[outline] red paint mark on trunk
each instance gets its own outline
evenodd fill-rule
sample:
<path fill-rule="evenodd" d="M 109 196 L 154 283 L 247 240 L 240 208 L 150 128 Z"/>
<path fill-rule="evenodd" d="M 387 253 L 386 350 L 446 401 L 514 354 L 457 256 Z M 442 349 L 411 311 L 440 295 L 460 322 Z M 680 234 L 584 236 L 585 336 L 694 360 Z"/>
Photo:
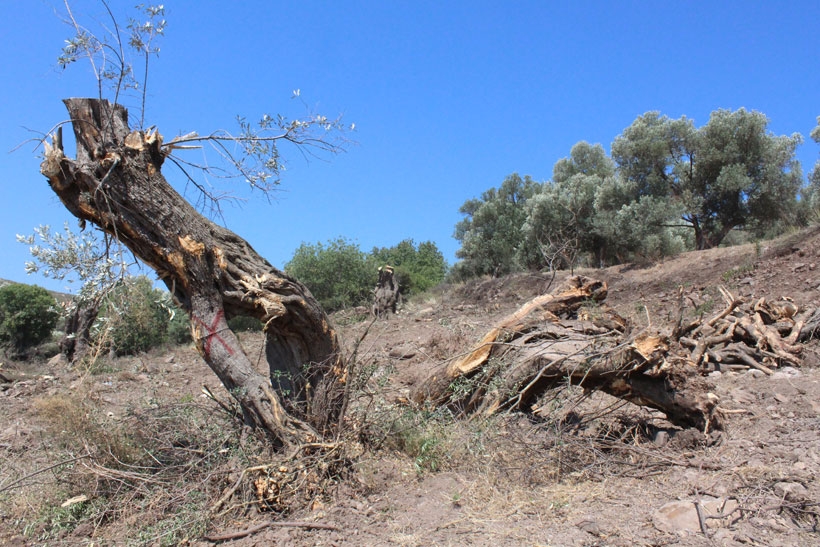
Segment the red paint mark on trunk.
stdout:
<path fill-rule="evenodd" d="M 208 325 L 198 317 L 194 317 L 195 323 L 203 327 L 207 333 L 202 339 L 204 340 L 203 349 L 206 356 L 210 355 L 212 341 L 215 339 L 226 349 L 229 355 L 233 355 L 234 351 L 228 344 L 219 334 L 217 328 L 224 316 L 224 310 L 219 310 L 209 327 Z"/>

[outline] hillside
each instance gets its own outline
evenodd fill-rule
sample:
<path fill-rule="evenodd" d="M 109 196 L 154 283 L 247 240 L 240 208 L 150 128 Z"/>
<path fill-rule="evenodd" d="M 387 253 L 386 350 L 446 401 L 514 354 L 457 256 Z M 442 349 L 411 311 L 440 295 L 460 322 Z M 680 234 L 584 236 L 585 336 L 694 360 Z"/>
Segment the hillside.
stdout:
<path fill-rule="evenodd" d="M 756 370 L 714 371 L 708 378 L 726 413 L 726 430 L 712 435 L 672 427 L 661 414 L 597 393 L 571 388 L 557 390 L 531 414 L 512 413 L 490 419 L 454 420 L 448 413 L 402 406 L 409 392 L 437 364 L 471 347 L 494 323 L 526 301 L 555 287 L 569 272 L 557 276 L 522 274 L 443 288 L 407 303 L 398 315 L 370 326 L 358 310 L 337 313 L 333 318 L 350 354 L 356 349 L 359 377 L 367 381 L 356 401 L 349 426 L 357 433 L 316 463 L 336 478 L 326 482 L 309 468 L 289 469 L 277 460 L 202 391 L 204 384 L 223 405 L 230 399 L 192 348 L 111 360 L 90 371 L 51 370 L 42 363 L 4 363 L 2 370 L 17 381 L 2 385 L 0 411 L 0 543 L 8 545 L 215 545 L 278 545 L 766 545 L 809 545 L 819 543 L 820 373 L 816 340 L 804 345 L 801 367 L 782 367 L 769 377 Z M 788 297 L 803 309 L 820 307 L 820 228 L 761 244 L 689 253 L 658 263 L 578 272 L 609 284 L 607 304 L 636 325 L 672 326 L 679 309 L 679 286 L 689 314 L 712 314 L 721 307 L 719 285 L 747 301 Z M 259 335 L 247 333 L 240 338 L 251 356 L 262 349 Z"/>

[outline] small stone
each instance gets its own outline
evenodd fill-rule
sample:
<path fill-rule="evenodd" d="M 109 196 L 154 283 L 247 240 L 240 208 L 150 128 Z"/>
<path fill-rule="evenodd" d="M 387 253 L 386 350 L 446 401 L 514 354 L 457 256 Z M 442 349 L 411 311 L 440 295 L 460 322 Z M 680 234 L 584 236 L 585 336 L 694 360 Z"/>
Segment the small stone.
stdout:
<path fill-rule="evenodd" d="M 773 489 L 774 493 L 780 497 L 792 501 L 804 501 L 807 497 L 807 489 L 802 484 L 795 482 L 779 482 L 774 484 Z"/>
<path fill-rule="evenodd" d="M 680 500 L 667 503 L 657 510 L 653 516 L 653 524 L 659 530 L 669 533 L 677 534 L 700 533 L 700 520 L 698 516 L 695 501 Z M 735 499 L 715 498 L 706 497 L 699 501 L 704 517 L 713 516 L 720 514 L 727 515 L 739 506 Z M 706 519 L 708 527 L 721 527 L 727 524 L 723 521 L 728 519 Z"/>
<path fill-rule="evenodd" d="M 774 399 L 779 402 L 784 404 L 789 402 L 789 399 L 785 396 L 779 393 L 774 393 Z"/>
<path fill-rule="evenodd" d="M 661 430 L 656 433 L 653 439 L 653 443 L 658 446 L 662 446 L 666 445 L 669 440 L 669 432 Z"/>
<path fill-rule="evenodd" d="M 73 534 L 76 537 L 90 537 L 93 535 L 95 528 L 94 524 L 89 522 L 85 522 L 80 524 L 74 529 Z"/>
<path fill-rule="evenodd" d="M 596 521 L 592 520 L 583 520 L 577 523 L 576 522 L 576 527 L 583 531 L 595 536 L 602 536 L 603 534 L 602 530 L 600 526 Z"/>
<path fill-rule="evenodd" d="M 748 373 L 747 374 L 752 377 L 755 378 L 760 378 L 765 377 L 765 373 L 757 369 L 749 369 Z"/>
<path fill-rule="evenodd" d="M 714 371 L 713 371 L 708 374 L 708 377 L 715 378 L 719 378 L 723 375 L 721 371 L 716 371 L 718 370 Z"/>
<path fill-rule="evenodd" d="M 788 379 L 796 377 L 803 375 L 799 370 L 793 367 L 787 366 L 782 368 L 775 372 L 771 375 L 771 379 Z"/>

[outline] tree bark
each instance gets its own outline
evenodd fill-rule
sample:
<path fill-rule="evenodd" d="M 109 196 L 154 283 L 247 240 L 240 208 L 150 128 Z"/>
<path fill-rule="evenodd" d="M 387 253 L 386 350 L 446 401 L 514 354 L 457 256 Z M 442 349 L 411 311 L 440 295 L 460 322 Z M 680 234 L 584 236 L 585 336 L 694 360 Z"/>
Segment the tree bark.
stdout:
<path fill-rule="evenodd" d="M 160 171 L 166 156 L 160 134 L 129 130 L 126 108 L 106 100 L 75 98 L 65 100 L 77 143 L 76 160 L 66 158 L 58 139 L 47 148 L 41 171 L 68 210 L 77 217 L 92 222 L 125 244 L 132 252 L 157 272 L 178 302 L 191 316 L 196 344 L 200 354 L 240 404 L 249 424 L 264 429 L 276 443 L 287 445 L 311 441 L 334 431 L 342 399 L 345 372 L 337 337 L 321 307 L 304 285 L 270 265 L 242 238 L 205 218 L 170 186 Z M 254 316 L 265 323 L 267 361 L 270 369 L 270 378 L 258 373 L 227 324 L 227 320 L 236 315 Z"/>
<path fill-rule="evenodd" d="M 81 361 L 89 352 L 91 345 L 91 329 L 98 316 L 100 307 L 102 303 L 102 296 L 89 299 L 85 298 L 79 298 L 73 303 L 74 307 L 67 319 L 63 337 L 59 343 L 59 348 L 71 364 Z"/>
<path fill-rule="evenodd" d="M 671 422 L 684 427 L 696 427 L 703 430 L 722 427 L 716 412 L 717 398 L 709 393 L 709 385 L 697 375 L 697 370 L 678 360 L 668 359 L 669 345 L 663 335 L 646 333 L 628 339 L 618 327 L 621 320 L 617 316 L 609 317 L 606 308 L 600 308 L 583 318 L 578 318 L 576 312 L 584 303 L 604 301 L 607 291 L 606 283 L 575 275 L 554 294 L 541 296 L 529 302 L 490 331 L 470 354 L 437 368 L 411 396 L 415 403 L 448 404 L 462 412 L 490 414 L 503 409 L 531 410 L 532 405 L 548 390 L 567 383 L 605 392 L 634 403 L 663 411 Z"/>
<path fill-rule="evenodd" d="M 374 303 L 372 308 L 374 317 L 382 317 L 386 316 L 390 313 L 396 313 L 400 295 L 400 288 L 395 276 L 393 268 L 389 266 L 379 267 L 379 278 L 374 293 Z"/>

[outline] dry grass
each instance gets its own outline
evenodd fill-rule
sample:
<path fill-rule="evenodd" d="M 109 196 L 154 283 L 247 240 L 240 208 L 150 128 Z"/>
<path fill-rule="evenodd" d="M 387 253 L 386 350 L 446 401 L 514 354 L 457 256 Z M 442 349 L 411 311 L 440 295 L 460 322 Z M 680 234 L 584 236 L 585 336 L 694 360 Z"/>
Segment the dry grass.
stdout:
<path fill-rule="evenodd" d="M 30 542 L 46 542 L 73 535 L 90 536 L 103 526 L 109 526 L 108 536 L 118 529 L 125 530 L 123 537 L 135 545 L 174 545 L 203 535 L 210 521 L 209 505 L 227 486 L 233 470 L 249 463 L 249 454 L 264 453 L 263 447 L 252 438 L 243 439 L 234 419 L 211 405 L 189 401 L 172 404 L 125 408 L 119 416 L 103 412 L 98 401 L 82 388 L 80 393 L 52 395 L 36 398 L 31 405 L 38 419 L 47 426 L 42 446 L 48 457 L 48 462 L 29 462 L 29 468 L 21 471 L 32 476 L 4 494 Z M 81 494 L 85 498 L 62 508 L 62 503 Z M 41 472 L 54 462 L 70 462 Z M 50 487 L 43 488 L 43 477 L 48 477 Z"/>

